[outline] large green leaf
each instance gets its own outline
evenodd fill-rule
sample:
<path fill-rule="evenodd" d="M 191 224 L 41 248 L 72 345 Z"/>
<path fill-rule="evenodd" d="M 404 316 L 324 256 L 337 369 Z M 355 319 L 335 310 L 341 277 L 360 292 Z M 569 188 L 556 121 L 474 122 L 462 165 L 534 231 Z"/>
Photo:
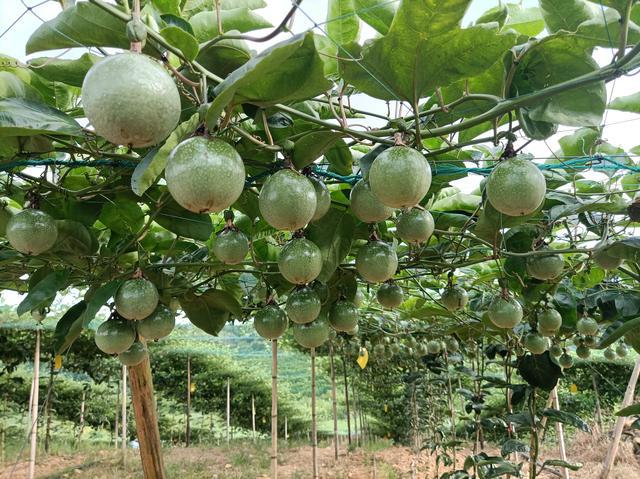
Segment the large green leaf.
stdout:
<path fill-rule="evenodd" d="M 188 60 L 194 60 L 198 54 L 199 50 L 198 42 L 194 36 L 177 26 L 172 25 L 162 29 L 160 33 L 165 40 L 174 47 L 178 48 L 187 59 Z"/>
<path fill-rule="evenodd" d="M 395 13 L 396 2 L 391 2 L 387 0 L 354 0 L 354 5 L 356 8 L 357 15 L 366 23 L 379 33 L 384 35 L 388 32 L 394 17 Z"/>
<path fill-rule="evenodd" d="M 30 54 L 35 52 L 67 48 L 94 46 L 103 46 L 127 49 L 129 45 L 125 30 L 125 23 L 98 7 L 88 2 L 79 2 L 73 7 L 64 10 L 55 18 L 42 24 L 29 38 L 26 45 L 26 53 Z"/>
<path fill-rule="evenodd" d="M 85 295 L 86 308 L 82 313 L 81 319 L 83 327 L 87 327 L 96 316 L 102 306 L 104 306 L 110 298 L 114 297 L 117 291 L 124 280 L 112 280 L 98 287 L 93 287 L 89 289 Z"/>
<path fill-rule="evenodd" d="M 247 8 L 252 10 L 267 7 L 265 0 L 220 0 L 220 8 L 223 10 L 228 10 L 238 8 Z M 183 11 L 192 11 L 204 8 L 211 8 L 211 0 L 186 0 L 183 7 Z"/>
<path fill-rule="evenodd" d="M 516 35 L 512 33 L 500 34 L 496 24 L 483 24 L 461 29 L 460 24 L 471 0 L 436 0 L 406 1 L 401 3 L 388 33 L 383 37 L 366 44 L 362 51 L 362 60 L 342 62 L 347 80 L 360 90 L 374 97 L 389 100 L 405 100 L 415 103 L 418 99 L 427 95 L 436 87 L 443 87 L 462 79 L 479 74 L 490 67 L 514 44 Z M 354 50 L 349 54 L 356 58 L 359 53 Z"/>
<path fill-rule="evenodd" d="M 313 131 L 306 134 L 296 141 L 294 147 L 292 160 L 296 168 L 300 169 L 312 163 L 321 156 L 337 142 L 342 134 L 329 131 Z"/>
<path fill-rule="evenodd" d="M 0 136 L 28 136 L 40 134 L 62 135 L 80 137 L 84 136 L 81 127 L 75 120 L 59 110 L 41 103 L 18 98 L 0 99 Z"/>
<path fill-rule="evenodd" d="M 340 45 L 350 43 L 358 40 L 360 27 L 359 19 L 355 13 L 355 0 L 329 0 L 328 5 L 326 30 L 327 36 Z"/>
<path fill-rule="evenodd" d="M 181 0 L 152 0 L 153 5 L 155 6 L 159 13 L 164 14 L 171 14 L 179 16 L 181 12 L 180 13 L 180 8 Z"/>
<path fill-rule="evenodd" d="M 597 14 L 591 19 L 580 24 L 575 34 L 575 38 L 581 41 L 579 42 L 588 47 L 593 47 L 598 46 L 608 48 L 617 48 L 620 36 L 621 24 L 622 23 L 620 14 L 616 11 L 612 9 L 606 9 L 604 14 Z M 627 39 L 627 45 L 632 46 L 640 41 L 640 27 L 632 22 L 628 24 Z"/>
<path fill-rule="evenodd" d="M 594 14 L 591 8 L 587 2 L 583 0 L 540 0 L 540 8 L 548 30 L 551 34 L 561 30 L 571 32 L 575 32 L 578 28 L 580 24 L 593 18 Z"/>
<path fill-rule="evenodd" d="M 592 153 L 595 146 L 601 135 L 597 129 L 589 128 L 580 128 L 569 135 L 561 137 L 558 141 L 564 156 L 573 157 L 590 156 Z"/>
<path fill-rule="evenodd" d="M 128 235 L 136 233 L 141 229 L 144 223 L 144 219 L 145 215 L 140 206 L 137 202 L 125 197 L 119 197 L 112 201 L 106 202 L 103 207 L 99 218 L 101 222 L 113 231 L 123 235 Z"/>
<path fill-rule="evenodd" d="M 87 52 L 77 59 L 72 60 L 51 58 L 37 58 L 33 59 L 28 62 L 30 68 L 47 80 L 64 83 L 72 86 L 81 87 L 85 76 L 87 72 L 100 58 Z"/>
<path fill-rule="evenodd" d="M 223 40 L 200 50 L 195 60 L 210 71 L 216 72 L 220 77 L 225 77 L 248 61 L 251 57 L 251 52 L 246 42 L 239 40 Z"/>
<path fill-rule="evenodd" d="M 281 102 L 289 102 L 312 97 L 330 88 L 332 83 L 326 77 L 335 73 L 336 67 L 335 61 L 324 54 L 336 56 L 335 46 L 329 44 L 327 39 L 310 33 L 306 33 L 295 36 L 264 51 L 233 72 L 213 90 L 216 96 L 208 111 L 206 120 L 209 127 L 215 126 L 223 109 L 229 105 L 248 103 L 260 106 L 268 106 Z"/>
<path fill-rule="evenodd" d="M 633 94 L 616 98 L 609 104 L 608 108 L 610 109 L 627 112 L 636 113 L 640 113 L 640 92 L 638 92 Z"/>
<path fill-rule="evenodd" d="M 27 83 L 26 83 L 18 76 L 8 71 L 0 71 L 0 99 L 13 98 L 25 99 L 35 102 L 42 102 L 42 97 L 40 92 Z"/>
<path fill-rule="evenodd" d="M 533 45 L 520 60 L 511 86 L 511 97 L 531 93 L 596 70 L 598 66 L 592 57 L 585 52 L 572 37 L 565 36 L 550 36 Z M 606 104 L 606 90 L 603 82 L 600 82 L 559 94 L 525 108 L 531 120 L 574 126 L 596 126 L 601 123 Z"/>
<path fill-rule="evenodd" d="M 50 273 L 32 286 L 30 286 L 28 294 L 17 307 L 17 314 L 20 316 L 27 312 L 39 309 L 50 304 L 60 290 L 67 286 L 67 282 L 69 277 L 69 271 L 64 270 L 62 271 L 55 271 Z"/>
<path fill-rule="evenodd" d="M 545 24 L 540 9 L 537 7 L 532 7 L 526 8 L 518 4 L 508 4 L 508 11 L 509 15 L 505 24 L 505 28 L 510 28 L 516 30 L 517 32 L 530 37 L 534 37 L 540 34 L 544 30 Z"/>
<path fill-rule="evenodd" d="M 191 212 L 183 208 L 175 201 L 169 200 L 163 207 L 154 220 L 163 227 L 179 236 L 198 240 L 205 241 L 209 238 L 213 231 L 213 227 L 211 217 L 207 214 L 199 214 Z"/>
<path fill-rule="evenodd" d="M 59 354 L 64 353 L 80 335 L 83 329 L 82 314 L 86 309 L 87 305 L 83 299 L 81 301 L 70 307 L 61 318 L 57 322 L 53 337 L 54 341 L 54 353 Z"/>
<path fill-rule="evenodd" d="M 542 416 L 546 417 L 554 421 L 573 426 L 586 432 L 590 432 L 590 429 L 587 423 L 575 414 L 567 411 L 563 411 L 555 409 L 546 409 L 542 411 Z"/>
<path fill-rule="evenodd" d="M 160 148 L 152 148 L 143 159 L 136 167 L 131 178 L 131 188 L 135 194 L 141 197 L 163 172 L 169 155 L 175 146 L 194 132 L 198 125 L 200 116 L 196 113 L 187 121 L 178 125 Z"/>
<path fill-rule="evenodd" d="M 624 408 L 620 410 L 615 413 L 616 416 L 633 416 L 640 415 L 640 403 L 636 403 L 636 404 L 631 405 Z"/>
<path fill-rule="evenodd" d="M 222 329 L 230 316 L 241 317 L 242 313 L 241 307 L 235 298 L 226 291 L 214 289 L 209 289 L 199 296 L 192 293 L 188 293 L 180 299 L 180 304 L 188 318 L 194 325 L 206 332 L 213 335 L 217 335 Z"/>
<path fill-rule="evenodd" d="M 354 234 L 355 224 L 354 218 L 346 212 L 331 208 L 327 214 L 319 220 L 310 224 L 307 229 L 307 238 L 316 244 L 321 250 L 323 261 L 323 267 L 318 279 L 322 282 L 327 282 L 331 277 L 341 262 L 349 253 Z"/>
<path fill-rule="evenodd" d="M 248 8 L 235 8 L 221 11 L 222 28 L 224 32 L 237 31 L 242 33 L 260 29 L 273 27 L 271 23 Z M 218 28 L 217 14 L 213 11 L 203 11 L 193 16 L 189 21 L 193 29 L 195 37 L 199 42 L 205 42 L 219 35 Z"/>
<path fill-rule="evenodd" d="M 329 171 L 337 173 L 341 175 L 350 175 L 353 171 L 353 155 L 350 149 L 344 140 L 341 137 L 334 145 L 325 152 L 325 158 L 329 165 Z"/>

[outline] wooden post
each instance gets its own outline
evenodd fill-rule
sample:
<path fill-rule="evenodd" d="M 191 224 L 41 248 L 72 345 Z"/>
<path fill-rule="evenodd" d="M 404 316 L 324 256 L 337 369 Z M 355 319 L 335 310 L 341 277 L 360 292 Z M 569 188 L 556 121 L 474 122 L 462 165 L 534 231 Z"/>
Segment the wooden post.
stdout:
<path fill-rule="evenodd" d="M 40 351 L 41 333 L 40 324 L 36 328 L 34 359 L 34 367 L 30 409 L 31 413 L 30 418 L 30 429 L 29 433 L 30 441 L 30 449 L 28 475 L 29 479 L 35 478 L 35 466 L 37 447 L 38 417 L 39 409 L 39 385 L 40 363 Z"/>
<path fill-rule="evenodd" d="M 316 357 L 315 348 L 311 348 L 311 398 L 312 420 L 312 451 L 313 473 L 313 479 L 318 479 L 319 475 L 318 474 L 317 447 L 317 433 L 316 400 L 316 378 L 315 361 Z"/>
<path fill-rule="evenodd" d="M 122 381 L 118 380 L 116 387 L 117 388 L 116 393 L 115 415 L 114 422 L 114 449 L 118 449 L 119 425 L 120 396 L 121 386 L 121 382 Z"/>
<path fill-rule="evenodd" d="M 621 416 L 617 420 L 615 425 L 613 439 L 603 464 L 603 469 L 600 476 L 600 479 L 606 479 L 608 476 L 613 466 L 617 453 L 626 418 Z M 629 406 L 632 402 L 635 395 L 635 390 L 639 374 L 640 376 L 640 357 L 639 355 L 628 383 L 621 408 Z"/>
<path fill-rule="evenodd" d="M 343 367 L 344 383 L 344 388 L 345 402 L 347 423 L 348 443 L 349 447 L 351 444 L 351 425 L 349 397 L 348 378 L 347 376 L 346 363 L 343 356 L 341 358 Z"/>
<path fill-rule="evenodd" d="M 288 441 L 288 418 L 289 417 L 285 416 L 285 423 L 284 427 L 285 437 L 285 442 Z"/>
<path fill-rule="evenodd" d="M 277 479 L 278 475 L 278 464 L 277 460 L 278 456 L 278 411 L 277 366 L 277 339 L 271 340 L 272 350 L 272 394 L 271 417 L 271 439 L 272 443 L 271 464 L 271 475 L 272 479 Z M 254 409 L 254 432 L 255 430 L 255 407 Z"/>
<path fill-rule="evenodd" d="M 334 457 L 337 462 L 338 459 L 339 452 L 338 447 L 338 435 L 337 412 L 336 385 L 335 376 L 334 361 L 333 350 L 333 346 L 332 342 L 329 342 L 329 355 L 330 363 L 331 385 L 332 403 L 333 423 L 334 433 L 333 437 L 334 447 Z"/>
<path fill-rule="evenodd" d="M 592 382 L 594 390 L 595 400 L 595 416 L 599 432 L 603 430 L 603 426 L 601 408 L 599 393 L 597 385 L 597 381 L 595 373 L 592 373 Z"/>
<path fill-rule="evenodd" d="M 51 428 L 52 416 L 51 412 L 52 396 L 54 382 L 54 361 L 53 358 L 50 362 L 50 369 L 49 382 L 45 401 L 46 407 L 46 424 L 44 444 L 44 449 L 47 454 L 50 448 L 51 434 Z"/>
<path fill-rule="evenodd" d="M 121 414 L 121 442 L 122 458 L 123 464 L 126 464 L 126 452 L 128 440 L 127 427 L 127 367 L 124 365 L 122 365 L 122 391 Z M 136 425 L 138 419 L 136 417 Z"/>
<path fill-rule="evenodd" d="M 563 426 L 562 422 L 556 421 L 556 430 L 558 438 L 558 445 L 559 449 L 560 459 L 566 462 L 567 460 L 565 445 Z M 551 392 L 553 404 L 553 408 L 559 411 L 560 410 L 560 406 L 557 388 L 557 385 Z M 570 479 L 569 475 L 569 471 L 566 467 L 560 468 L 562 475 L 563 479 Z"/>
<path fill-rule="evenodd" d="M 80 409 L 79 423 L 79 427 L 78 434 L 76 442 L 76 447 L 80 442 L 81 438 L 84 428 L 85 419 L 86 389 L 87 388 L 83 387 L 81 398 Z"/>
<path fill-rule="evenodd" d="M 156 412 L 150 363 L 148 356 L 138 365 L 129 367 L 129 371 L 132 401 L 134 412 L 144 479 L 165 479 L 166 475 L 163 462 L 159 429 Z M 126 444 L 126 436 L 123 435 L 123 440 Z"/>
<path fill-rule="evenodd" d="M 256 436 L 256 416 L 255 401 L 255 397 L 252 393 L 251 400 L 251 407 L 252 427 L 252 441 L 255 442 Z"/>
<path fill-rule="evenodd" d="M 189 355 L 187 358 L 187 397 L 186 420 L 185 443 L 186 447 L 190 447 L 190 435 L 191 431 L 190 424 L 191 400 L 191 360 Z"/>
<path fill-rule="evenodd" d="M 230 384 L 230 378 L 228 378 L 227 381 L 227 393 L 226 416 L 226 437 L 227 445 L 230 441 L 230 416 L 231 406 L 230 401 L 231 403 Z"/>

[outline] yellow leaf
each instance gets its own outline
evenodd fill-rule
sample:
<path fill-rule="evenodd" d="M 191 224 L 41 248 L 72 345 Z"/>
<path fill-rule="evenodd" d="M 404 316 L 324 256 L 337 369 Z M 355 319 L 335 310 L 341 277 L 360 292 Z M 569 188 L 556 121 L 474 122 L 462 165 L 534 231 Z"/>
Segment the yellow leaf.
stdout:
<path fill-rule="evenodd" d="M 196 390 L 196 385 L 195 383 L 191 383 L 190 390 L 191 393 L 194 393 Z"/>
<path fill-rule="evenodd" d="M 357 360 L 357 364 L 359 365 L 361 369 L 365 368 L 368 362 L 369 356 L 368 352 L 366 348 L 362 347 L 361 349 L 360 347 L 359 355 Z"/>
<path fill-rule="evenodd" d="M 572 394 L 576 394 L 578 392 L 578 388 L 576 384 L 574 383 L 573 382 L 570 386 L 570 391 Z"/>
<path fill-rule="evenodd" d="M 54 361 L 54 369 L 57 370 L 61 369 L 62 365 L 62 356 L 60 355 L 56 355 Z"/>
<path fill-rule="evenodd" d="M 388 411 L 388 406 L 385 402 L 384 407 L 384 412 L 387 413 Z"/>

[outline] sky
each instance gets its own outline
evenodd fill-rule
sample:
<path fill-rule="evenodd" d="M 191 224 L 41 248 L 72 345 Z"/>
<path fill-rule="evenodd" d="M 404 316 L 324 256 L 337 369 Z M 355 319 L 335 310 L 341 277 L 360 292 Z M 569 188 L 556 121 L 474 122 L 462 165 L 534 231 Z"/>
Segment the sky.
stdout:
<path fill-rule="evenodd" d="M 87 50 L 75 49 L 67 52 L 57 51 L 45 52 L 29 56 L 25 56 L 24 47 L 29 36 L 41 23 L 57 16 L 61 10 L 60 2 L 52 0 L 0 0 L 0 34 L 16 22 L 5 35 L 0 38 L 0 53 L 6 54 L 24 61 L 37 56 L 53 56 L 63 53 L 62 58 L 71 58 L 79 56 Z M 604 122 L 603 139 L 617 146 L 621 146 L 627 151 L 640 143 L 640 136 L 637 132 L 640 116 L 633 114 L 608 110 Z M 313 28 L 318 33 L 324 33 L 322 23 L 326 18 L 327 1 L 317 0 L 307 0 L 302 2 L 301 7 L 295 17 L 292 30 L 297 33 Z M 575 129 L 561 126 L 558 134 L 543 142 L 532 142 L 524 151 L 540 158 L 552 156 L 553 152 L 559 150 L 558 139 Z M 285 15 L 291 6 L 291 0 L 266 0 L 268 7 L 255 11 L 276 26 Z M 637 77 L 622 77 L 608 84 L 607 88 L 610 99 L 635 93 L 639 90 Z M 481 13 L 498 4 L 498 0 L 474 0 L 471 5 L 463 21 L 465 26 L 473 22 Z M 352 101 L 352 105 L 373 111 L 387 111 L 382 102 L 373 100 L 363 95 L 360 95 Z M 469 192 L 477 186 L 481 178 L 477 176 L 471 176 L 455 183 L 462 191 Z M 595 53 L 595 57 L 599 64 L 606 65 L 612 60 L 613 52 L 609 49 L 598 49 Z M 287 38 L 287 34 L 281 34 L 268 43 L 253 44 L 252 48 L 260 50 L 272 44 Z M 373 30 L 365 25 L 361 32 L 361 42 L 374 36 Z M 522 0 L 522 5 L 528 7 L 537 5 L 537 0 Z M 19 301 L 19 297 L 5 298 L 12 302 Z M 254 33 L 258 35 L 270 32 L 266 30 Z M 597 179 L 600 174 L 594 173 L 590 178 Z M 26 11 L 25 6 L 33 7 L 31 11 Z M 384 126 L 372 122 L 370 126 Z M 112 0 L 108 3 L 116 3 Z"/>

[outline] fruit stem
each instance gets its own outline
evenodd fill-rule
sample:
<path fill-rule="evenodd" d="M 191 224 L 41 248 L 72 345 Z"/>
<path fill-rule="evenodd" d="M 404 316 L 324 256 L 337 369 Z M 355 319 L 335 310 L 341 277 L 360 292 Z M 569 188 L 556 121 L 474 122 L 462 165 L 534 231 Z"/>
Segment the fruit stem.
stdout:
<path fill-rule="evenodd" d="M 136 21 L 140 20 L 140 0 L 134 0 L 134 7 L 132 15 L 132 20 Z M 136 53 L 142 53 L 142 42 L 130 42 L 130 51 Z"/>

